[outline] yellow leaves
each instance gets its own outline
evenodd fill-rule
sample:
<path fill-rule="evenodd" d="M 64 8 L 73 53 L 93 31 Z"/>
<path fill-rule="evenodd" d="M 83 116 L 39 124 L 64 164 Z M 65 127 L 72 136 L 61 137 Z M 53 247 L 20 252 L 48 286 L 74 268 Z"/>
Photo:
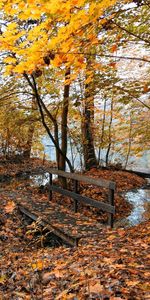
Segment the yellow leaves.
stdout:
<path fill-rule="evenodd" d="M 13 70 L 13 66 L 11 65 L 7 65 L 5 68 L 4 76 L 7 76 L 11 74 Z"/>
<path fill-rule="evenodd" d="M 9 31 L 13 31 L 15 33 L 18 26 L 15 22 L 11 22 L 13 23 L 9 23 L 7 27 L 8 32 Z"/>
<path fill-rule="evenodd" d="M 13 53 L 16 52 L 15 46 L 16 47 L 18 48 L 18 45 L 19 39 L 25 35 L 25 31 L 23 30 L 19 31 L 18 29 L 18 25 L 14 22 L 9 24 L 8 23 L 7 30 L 8 31 L 4 31 L 3 35 L 0 38 L 0 46 L 1 50 L 5 50 L 7 51 L 9 50 L 13 52 Z"/>
<path fill-rule="evenodd" d="M 25 64 L 22 62 L 14 68 L 14 72 L 17 73 L 22 74 L 25 70 Z"/>
<path fill-rule="evenodd" d="M 30 73 L 37 67 L 39 68 L 44 65 L 43 56 L 49 51 L 59 52 L 51 63 L 52 67 L 57 68 L 63 65 L 72 66 L 76 74 L 80 72 L 81 69 L 85 69 L 85 60 L 77 54 L 82 48 L 86 47 L 86 52 L 90 48 L 99 44 L 99 40 L 96 31 L 97 21 L 104 10 L 113 5 L 117 1 L 115 0 L 89 1 L 87 6 L 87 1 L 83 0 L 70 0 L 66 1 L 62 0 L 49 0 L 29 0 L 25 1 L 19 0 L 12 0 L 4 4 L 4 10 L 8 17 L 15 7 L 18 24 L 15 22 L 10 23 L 3 35 L 1 50 L 8 50 L 16 53 L 18 65 L 13 70 L 16 73 L 22 73 L 26 71 Z M 26 28 L 23 32 L 22 30 L 23 20 L 41 20 L 34 24 Z M 16 61 L 9 58 L 4 62 L 14 65 Z M 68 54 L 66 62 L 60 53 Z M 86 84 L 91 83 L 89 82 L 93 79 L 88 76 Z M 11 73 L 12 69 L 7 68 L 5 73 Z M 112 52 L 116 50 L 116 45 L 111 48 Z M 44 14 L 44 20 L 42 20 Z"/>
<path fill-rule="evenodd" d="M 56 56 L 55 57 L 51 62 L 52 66 L 57 67 L 59 67 L 61 65 L 62 61 L 61 56 L 58 55 Z"/>
<path fill-rule="evenodd" d="M 3 7 L 5 11 L 5 13 L 9 15 L 9 16 L 13 16 L 17 11 L 17 10 L 13 8 L 11 3 L 5 3 Z"/>
<path fill-rule="evenodd" d="M 104 10 L 113 5 L 116 3 L 116 0 L 103 0 L 98 3 L 92 2 L 89 9 L 89 14 L 90 16 L 94 15 L 97 18 L 101 17 L 99 16 L 102 15 Z"/>
<path fill-rule="evenodd" d="M 43 268 L 43 261 L 42 260 L 38 260 L 36 263 L 32 263 L 31 265 L 33 270 L 42 270 Z"/>
<path fill-rule="evenodd" d="M 59 10 L 61 4 L 59 0 L 57 0 L 57 3 L 55 0 L 55 4 L 53 0 L 51 1 L 46 1 L 44 8 L 47 13 L 54 14 Z"/>
<path fill-rule="evenodd" d="M 6 214 L 7 213 L 12 213 L 15 208 L 15 203 L 13 201 L 9 201 L 5 207 Z"/>
<path fill-rule="evenodd" d="M 8 58 L 7 56 L 4 60 L 3 59 L 4 63 L 12 64 L 16 64 L 16 60 L 17 62 L 16 58 L 8 56 Z"/>
<path fill-rule="evenodd" d="M 19 10 L 23 11 L 25 8 L 25 2 L 24 1 L 20 1 L 18 4 L 18 12 Z"/>
<path fill-rule="evenodd" d="M 1 277 L 0 275 L 0 284 L 4 285 L 6 281 L 7 278 L 6 275 L 2 275 Z"/>
<path fill-rule="evenodd" d="M 90 84 L 88 83 L 92 82 L 92 77 L 89 76 L 85 81 L 85 84 Z"/>
<path fill-rule="evenodd" d="M 18 3 L 18 7 L 17 12 L 19 19 L 24 20 L 30 19 L 35 20 L 39 19 L 41 17 L 41 13 L 42 13 L 40 5 L 40 1 L 36 1 L 28 0 L 26 2 L 22 1 L 19 1 Z"/>
<path fill-rule="evenodd" d="M 95 3 L 91 3 L 89 10 L 90 15 L 91 15 L 96 12 L 97 5 L 96 1 Z"/>
<path fill-rule="evenodd" d="M 0 9 L 2 9 L 4 4 L 2 0 L 1 0 L 0 5 Z"/>

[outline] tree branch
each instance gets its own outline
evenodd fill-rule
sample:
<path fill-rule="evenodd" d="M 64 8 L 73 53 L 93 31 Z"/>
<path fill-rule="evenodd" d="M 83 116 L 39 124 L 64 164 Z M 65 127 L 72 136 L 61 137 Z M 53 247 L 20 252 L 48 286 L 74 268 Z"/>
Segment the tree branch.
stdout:
<path fill-rule="evenodd" d="M 56 148 L 59 152 L 65 159 L 69 167 L 71 172 L 75 172 L 74 171 L 69 159 L 64 154 L 59 147 L 59 145 L 58 145 L 53 137 L 53 136 L 50 131 L 49 128 L 46 123 L 45 120 L 44 114 L 42 108 L 41 101 L 40 97 L 38 93 L 36 84 L 35 79 L 33 75 L 30 76 L 32 76 L 33 84 L 31 82 L 31 84 L 33 87 L 39 110 L 41 115 L 42 123 L 48 134 Z M 30 80 L 29 81 L 30 83 Z"/>
<path fill-rule="evenodd" d="M 133 98 L 140 103 L 145 107 L 149 109 L 150 111 L 150 106 L 149 106 L 143 102 L 143 101 L 136 97 L 130 92 L 122 87 L 117 86 L 119 85 L 113 85 L 116 87 L 120 90 L 123 91 Z"/>
<path fill-rule="evenodd" d="M 134 37 L 139 39 L 139 40 L 143 41 L 147 44 L 150 45 L 150 41 L 139 36 L 134 33 L 123 27 L 119 24 L 116 22 L 112 20 L 111 19 L 111 23 L 115 25 L 119 28 L 124 31 L 130 35 L 134 36 Z"/>

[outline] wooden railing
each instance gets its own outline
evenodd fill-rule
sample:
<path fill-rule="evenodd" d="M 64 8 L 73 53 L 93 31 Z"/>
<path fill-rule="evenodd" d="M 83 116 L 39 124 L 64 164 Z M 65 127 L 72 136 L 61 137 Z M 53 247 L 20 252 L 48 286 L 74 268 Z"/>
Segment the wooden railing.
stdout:
<path fill-rule="evenodd" d="M 53 191 L 68 197 L 72 198 L 74 201 L 74 211 L 77 212 L 78 210 L 78 203 L 81 202 L 85 204 L 99 209 L 105 212 L 109 213 L 109 219 L 108 224 L 113 228 L 115 210 L 114 199 L 114 194 L 116 186 L 116 184 L 112 181 L 105 180 L 100 178 L 101 179 L 97 179 L 78 174 L 66 172 L 55 169 L 49 169 L 48 171 L 50 176 L 49 181 L 49 200 L 52 200 L 52 193 Z M 108 203 L 103 202 L 95 200 L 86 196 L 80 195 L 78 191 L 79 182 L 84 182 L 88 184 L 108 189 L 107 197 L 108 199 Z M 68 190 L 61 187 L 57 185 L 53 185 L 53 180 L 52 175 L 59 175 L 57 176 L 62 177 L 73 180 L 74 187 L 73 191 Z"/>

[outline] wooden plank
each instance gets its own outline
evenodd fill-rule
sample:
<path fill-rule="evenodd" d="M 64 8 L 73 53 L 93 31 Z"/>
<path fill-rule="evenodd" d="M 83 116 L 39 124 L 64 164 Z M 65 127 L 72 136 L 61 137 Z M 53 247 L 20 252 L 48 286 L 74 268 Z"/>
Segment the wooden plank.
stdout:
<path fill-rule="evenodd" d="M 42 226 L 46 226 L 48 229 L 52 230 L 55 235 L 59 237 L 70 245 L 73 246 L 78 246 L 78 243 L 80 238 L 76 237 L 67 236 L 66 234 L 59 229 L 54 226 L 55 225 L 50 224 L 44 220 L 41 219 L 41 224 Z M 30 218 L 35 221 L 40 217 L 38 216 L 34 213 L 29 211 L 29 210 L 24 207 L 20 205 L 18 206 L 20 210 L 20 211 Z"/>
<path fill-rule="evenodd" d="M 53 184 L 52 179 L 52 174 L 49 174 L 49 185 L 52 185 Z M 49 190 L 49 201 L 53 200 L 52 199 L 52 192 L 53 191 Z"/>
<path fill-rule="evenodd" d="M 108 200 L 110 204 L 110 205 L 114 207 L 114 191 L 113 190 L 109 190 L 108 196 Z M 114 218 L 114 214 L 112 213 L 110 213 L 108 223 L 109 224 L 111 228 L 113 228 Z"/>
<path fill-rule="evenodd" d="M 73 179 L 81 182 L 81 181 L 85 182 L 89 184 L 98 186 L 115 190 L 116 186 L 116 183 L 112 181 L 105 180 L 100 178 L 100 179 L 91 178 L 83 175 L 72 173 L 66 172 L 52 168 L 46 170 L 49 172 L 49 173 L 58 175 L 69 179 Z"/>
<path fill-rule="evenodd" d="M 50 187 L 49 185 L 49 189 L 53 191 L 57 192 L 63 195 L 68 196 L 74 199 L 97 208 L 109 213 L 115 213 L 115 207 L 103 202 L 97 201 L 91 198 L 86 197 L 67 190 L 65 189 L 60 188 L 60 187 L 55 185 L 51 185 Z"/>
<path fill-rule="evenodd" d="M 74 191 L 77 195 L 78 191 L 78 181 L 76 180 L 73 181 L 74 185 Z M 78 209 L 78 200 L 76 199 L 74 199 L 74 212 L 77 213 Z"/>

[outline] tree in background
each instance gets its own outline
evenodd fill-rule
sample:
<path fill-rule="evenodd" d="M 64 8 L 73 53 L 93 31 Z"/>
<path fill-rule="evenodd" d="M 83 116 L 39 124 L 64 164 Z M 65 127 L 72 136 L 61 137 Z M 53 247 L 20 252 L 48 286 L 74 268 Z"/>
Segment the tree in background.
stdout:
<path fill-rule="evenodd" d="M 34 98 L 33 99 L 26 89 L 26 95 L 21 92 L 21 84 L 15 83 L 12 78 L 10 80 L 0 85 L 0 91 L 1 95 L 0 100 L 0 105 L 1 109 L 0 114 L 1 114 L 0 123 L 1 148 L 1 154 L 7 157 L 19 155 L 25 158 L 29 158 L 31 154 L 31 149 L 36 138 L 38 142 L 38 124 L 40 121 L 37 112 L 37 107 L 36 109 Z M 25 85 L 24 87 L 24 92 L 25 94 Z"/>

